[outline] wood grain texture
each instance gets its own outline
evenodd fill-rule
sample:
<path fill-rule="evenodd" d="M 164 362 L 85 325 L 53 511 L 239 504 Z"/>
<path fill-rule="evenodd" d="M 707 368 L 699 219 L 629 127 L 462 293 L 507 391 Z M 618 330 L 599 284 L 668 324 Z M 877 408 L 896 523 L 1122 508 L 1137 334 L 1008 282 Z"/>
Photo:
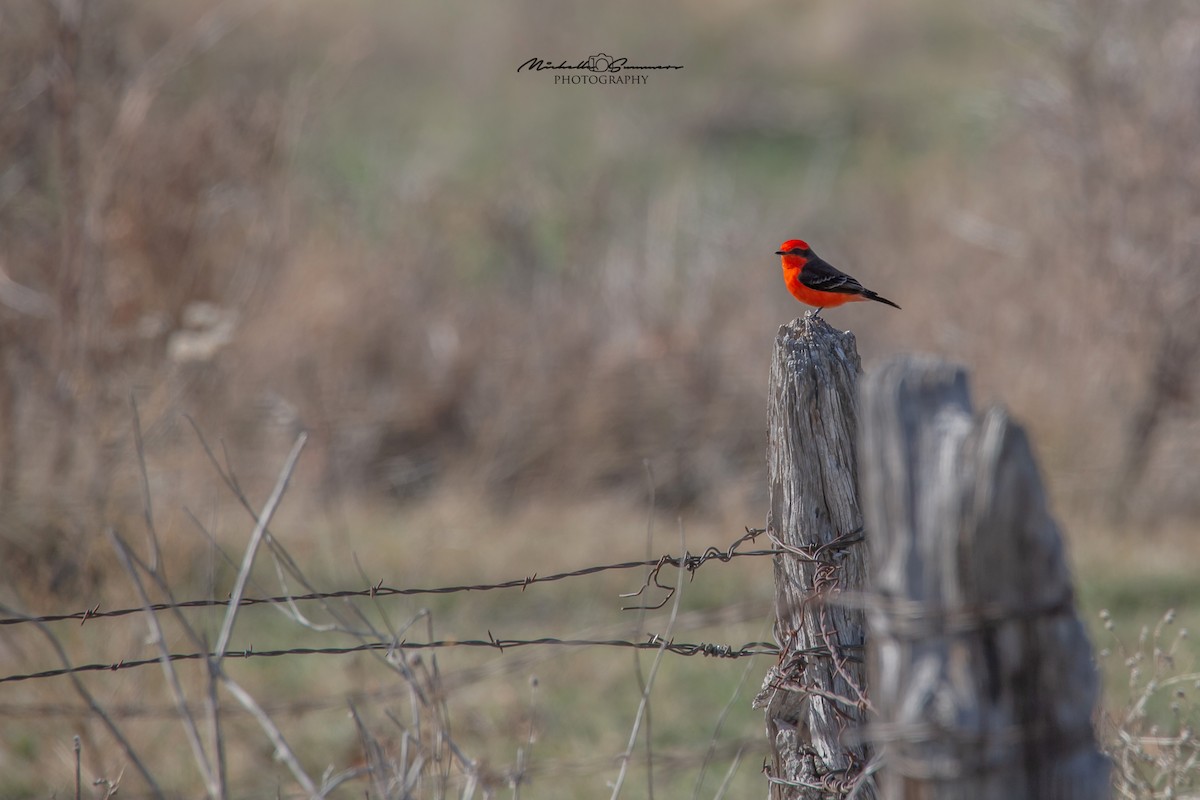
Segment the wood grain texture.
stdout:
<path fill-rule="evenodd" d="M 1004 798 L 1091 800 L 1108 796 L 1108 763 L 1096 748 L 1091 719 L 1097 702 L 1098 682 L 1089 642 L 1075 610 L 1070 576 L 1057 525 L 1051 516 L 1028 438 L 1001 408 L 976 416 L 972 410 L 965 369 L 927 358 L 906 357 L 889 363 L 862 383 L 860 456 L 864 511 L 873 562 L 870 628 L 872 702 L 878 715 L 871 737 L 885 743 L 880 783 L 883 798 L 997 800 Z"/>
<path fill-rule="evenodd" d="M 866 714 L 864 638 L 865 622 L 863 612 L 835 602 L 842 591 L 861 592 L 867 573 L 866 548 L 862 541 L 857 482 L 855 388 L 861 369 L 853 334 L 837 332 L 820 318 L 805 317 L 779 329 L 770 376 L 768 460 L 770 503 L 767 530 L 788 553 L 775 558 L 776 613 L 775 636 L 784 653 L 767 675 L 754 706 L 765 709 L 769 744 L 773 751 L 770 794 L 773 800 L 839 797 L 847 793 L 871 755 L 861 733 Z M 876 796 L 869 781 L 855 796 L 869 800 Z"/>

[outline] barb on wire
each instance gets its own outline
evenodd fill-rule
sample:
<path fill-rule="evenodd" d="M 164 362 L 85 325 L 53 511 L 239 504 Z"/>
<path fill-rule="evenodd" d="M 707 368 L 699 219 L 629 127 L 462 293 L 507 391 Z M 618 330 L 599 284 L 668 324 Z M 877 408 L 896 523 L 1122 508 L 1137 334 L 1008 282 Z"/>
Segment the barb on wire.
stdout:
<path fill-rule="evenodd" d="M 767 642 L 749 642 L 738 647 L 708 643 L 682 643 L 664 640 L 655 634 L 649 634 L 646 641 L 568 639 L 548 637 L 533 639 L 498 639 L 489 632 L 488 639 L 466 640 L 444 640 L 424 642 L 370 642 L 355 646 L 336 648 L 294 648 L 278 650 L 230 650 L 224 653 L 225 659 L 241 659 L 312 655 L 345 655 L 361 652 L 378 651 L 439 649 L 457 647 L 488 648 L 499 650 L 531 646 L 598 647 L 626 648 L 644 650 L 663 650 L 680 656 L 699 656 L 734 659 L 761 655 L 778 656 L 779 650 L 775 644 Z M 95 663 L 0 677 L 0 683 L 9 683 L 89 672 L 118 671 L 162 663 L 163 656 L 151 658 L 122 660 L 114 663 Z M 171 653 L 167 657 L 171 662 L 212 659 L 215 653 Z M 825 648 L 814 648 L 813 655 L 818 655 Z"/>
<path fill-rule="evenodd" d="M 665 555 L 653 560 L 641 560 L 599 565 L 548 575 L 532 575 L 497 583 L 447 586 L 427 588 L 400 588 L 384 586 L 382 580 L 369 588 L 358 590 L 344 590 L 264 597 L 240 597 L 238 607 L 358 597 L 371 598 L 487 591 L 518 588 L 523 591 L 534 584 L 552 582 L 610 571 L 653 567 L 642 590 L 621 597 L 638 596 L 652 583 L 670 592 L 674 589 L 657 582 L 658 570 L 667 565 L 685 568 L 693 574 L 703 564 L 715 559 L 726 563 L 736 557 L 771 556 L 781 554 L 779 549 L 744 551 L 736 550 L 739 546 L 761 534 L 763 529 L 748 529 L 746 533 L 723 551 L 711 546 L 701 555 L 686 554 L 681 557 Z M 121 617 L 150 611 L 154 612 L 175 609 L 228 607 L 231 599 L 206 598 L 109 610 L 102 610 L 99 605 L 70 613 L 35 616 L 15 616 L 0 617 L 0 626 L 37 622 L 46 623 L 77 620 L 81 625 L 91 620 Z M 659 608 L 671 598 L 669 594 L 663 602 L 649 608 Z"/>
<path fill-rule="evenodd" d="M 715 559 L 725 563 L 736 557 L 745 556 L 771 556 L 783 554 L 783 550 L 777 548 L 768 550 L 738 551 L 739 547 L 748 541 L 753 541 L 767 530 L 762 528 L 754 529 L 747 527 L 746 533 L 724 550 L 709 546 L 701 555 L 685 554 L 681 557 L 663 556 L 652 562 L 644 562 L 643 566 L 653 565 L 642 586 L 636 591 L 619 595 L 623 598 L 639 597 L 652 585 L 667 592 L 661 601 L 656 604 L 625 606 L 621 610 L 656 610 L 665 606 L 674 596 L 678 589 L 675 585 L 664 584 L 659 579 L 661 569 L 665 566 L 673 566 L 688 571 L 693 579 L 695 573 L 703 564 Z"/>

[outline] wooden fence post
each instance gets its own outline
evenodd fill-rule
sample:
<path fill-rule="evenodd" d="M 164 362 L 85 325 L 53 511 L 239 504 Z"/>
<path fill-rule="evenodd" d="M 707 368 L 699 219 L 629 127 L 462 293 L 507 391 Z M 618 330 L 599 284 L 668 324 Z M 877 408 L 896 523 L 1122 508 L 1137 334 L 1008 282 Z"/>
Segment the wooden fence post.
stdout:
<path fill-rule="evenodd" d="M 1108 796 L 1108 762 L 1097 750 L 1090 720 L 1097 701 L 1098 681 L 1087 636 L 1074 608 L 1072 587 L 1057 526 L 1052 518 L 1025 432 L 999 408 L 974 416 L 964 369 L 928 358 L 896 359 L 864 381 L 862 393 L 861 479 L 873 569 L 870 622 L 872 704 L 878 717 L 871 736 L 883 749 L 880 785 L 883 798 L 999 800 L 1003 798 L 1091 800 Z"/>
<path fill-rule="evenodd" d="M 807 317 L 779 328 L 770 376 L 768 420 L 769 533 L 786 553 L 775 557 L 776 614 L 775 637 L 783 653 L 768 673 L 754 706 L 765 709 L 768 740 L 773 752 L 769 775 L 771 800 L 811 800 L 845 796 L 855 785 L 870 756 L 862 728 L 867 710 L 863 611 L 835 602 L 841 591 L 861 592 L 867 572 L 857 489 L 855 387 L 861 369 L 853 334 L 837 332 L 820 318 Z M 876 794 L 869 780 L 857 788 L 856 799 L 873 800 Z"/>

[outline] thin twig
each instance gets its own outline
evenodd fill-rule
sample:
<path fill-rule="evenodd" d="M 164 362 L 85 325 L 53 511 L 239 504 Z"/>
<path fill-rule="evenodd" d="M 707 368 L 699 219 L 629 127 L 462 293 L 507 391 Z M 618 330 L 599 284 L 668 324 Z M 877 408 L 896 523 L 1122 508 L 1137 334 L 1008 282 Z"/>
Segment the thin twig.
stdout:
<path fill-rule="evenodd" d="M 276 510 L 292 474 L 300 454 L 307 440 L 307 434 L 300 433 L 281 471 L 275 487 L 264 507 L 246 549 L 230 600 L 230 604 L 216 644 L 215 653 L 215 660 L 219 663 L 228 645 L 248 578 L 268 523 Z"/>
<path fill-rule="evenodd" d="M 235 681 L 222 671 L 219 676 L 222 685 L 256 720 L 275 748 L 275 757 L 284 762 L 295 779 L 314 800 L 318 800 L 322 796 L 316 785 L 303 769 L 297 757 L 288 744 L 282 733 L 253 697 Z"/>
<path fill-rule="evenodd" d="M 157 573 L 162 566 L 161 551 L 153 516 L 152 499 L 146 462 L 144 444 L 138 407 L 135 397 L 131 393 L 130 402 L 133 421 L 133 432 L 136 452 L 141 480 L 143 496 L 143 513 L 147 530 L 147 536 L 151 554 L 149 564 L 151 573 Z"/>
<path fill-rule="evenodd" d="M 665 636 L 661 638 L 661 643 L 647 679 L 631 731 L 627 746 L 621 757 L 621 766 L 609 800 L 616 800 L 620 794 L 643 718 L 649 705 L 650 694 L 663 656 L 670 644 L 681 601 L 684 571 L 680 569 L 672 609 L 668 622 Z M 683 528 L 681 523 L 680 527 L 681 549 L 685 549 Z"/>
<path fill-rule="evenodd" d="M 75 770 L 75 800 L 81 800 L 81 738 L 76 734 L 73 738 L 74 764 Z"/>
<path fill-rule="evenodd" d="M 649 505 L 647 516 L 645 539 L 645 557 L 648 561 L 653 553 L 654 516 L 656 511 L 656 488 L 653 470 L 649 459 L 644 459 L 643 464 L 645 469 L 649 495 Z M 653 800 L 653 742 L 652 709 L 648 706 L 646 711 L 645 724 L 646 733 L 644 737 L 647 771 L 647 799 Z M 635 650 L 632 654 L 635 678 L 637 682 L 639 694 L 644 695 L 647 689 L 646 682 L 641 667 L 641 653 Z M 636 640 L 642 637 L 646 616 L 651 607 L 643 605 L 637 607 L 638 612 L 632 638 Z M 658 583 L 657 576 L 658 566 L 652 573 L 656 586 Z M 669 592 L 663 603 L 670 599 Z"/>
<path fill-rule="evenodd" d="M 713 800 L 722 800 L 724 797 L 732 780 L 740 766 L 744 753 L 744 748 L 739 748 L 734 757 Z M 705 757 L 706 763 L 709 757 L 707 752 Z"/>
<path fill-rule="evenodd" d="M 536 715 L 536 697 L 539 683 L 536 677 L 531 677 L 530 682 L 529 725 L 525 744 L 523 748 L 518 748 L 516 762 L 511 782 L 513 793 L 513 800 L 520 800 L 520 788 L 526 777 L 526 772 L 532 752 L 535 739 Z"/>
<path fill-rule="evenodd" d="M 222 796 L 221 786 L 213 770 L 208 754 L 205 750 L 193 715 L 188 705 L 186 695 L 181 684 L 156 613 L 148 608 L 146 618 L 153 642 L 160 654 L 159 660 L 184 728 L 185 734 L 210 798 L 218 798 Z M 108 534 L 120 561 L 130 578 L 143 604 L 148 607 L 150 600 L 136 568 L 130 558 L 127 545 L 117 532 L 110 528 Z"/>

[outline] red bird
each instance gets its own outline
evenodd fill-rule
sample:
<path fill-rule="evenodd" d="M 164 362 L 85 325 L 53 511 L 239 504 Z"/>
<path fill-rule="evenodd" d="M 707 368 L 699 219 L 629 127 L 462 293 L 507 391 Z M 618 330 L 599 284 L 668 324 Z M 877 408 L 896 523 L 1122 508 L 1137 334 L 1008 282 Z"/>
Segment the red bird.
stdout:
<path fill-rule="evenodd" d="M 816 255 L 804 240 L 794 239 L 783 243 L 775 254 L 781 256 L 784 279 L 790 293 L 800 302 L 817 308 L 814 317 L 825 307 L 835 307 L 851 302 L 873 300 L 900 309 L 897 304 L 862 286 L 859 281 L 837 269 Z"/>

